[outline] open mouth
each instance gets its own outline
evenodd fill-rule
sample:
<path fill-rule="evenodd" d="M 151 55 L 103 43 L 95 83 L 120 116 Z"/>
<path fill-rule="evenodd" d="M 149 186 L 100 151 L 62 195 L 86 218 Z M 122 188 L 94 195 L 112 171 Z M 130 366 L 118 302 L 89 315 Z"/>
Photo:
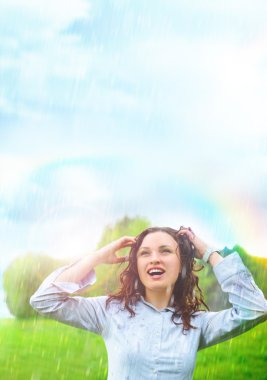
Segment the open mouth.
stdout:
<path fill-rule="evenodd" d="M 159 279 L 164 275 L 165 271 L 163 270 L 155 269 L 151 269 L 151 270 L 147 272 L 150 277 L 154 279 Z"/>

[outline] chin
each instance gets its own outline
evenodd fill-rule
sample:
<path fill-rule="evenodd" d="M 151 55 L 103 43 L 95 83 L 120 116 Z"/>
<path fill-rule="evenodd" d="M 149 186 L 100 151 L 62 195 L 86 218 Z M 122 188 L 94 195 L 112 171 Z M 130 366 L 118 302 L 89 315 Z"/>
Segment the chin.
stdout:
<path fill-rule="evenodd" d="M 154 285 L 148 284 L 150 285 L 145 287 L 151 290 L 160 289 L 160 290 L 167 289 L 169 286 L 166 284 L 152 284 Z"/>

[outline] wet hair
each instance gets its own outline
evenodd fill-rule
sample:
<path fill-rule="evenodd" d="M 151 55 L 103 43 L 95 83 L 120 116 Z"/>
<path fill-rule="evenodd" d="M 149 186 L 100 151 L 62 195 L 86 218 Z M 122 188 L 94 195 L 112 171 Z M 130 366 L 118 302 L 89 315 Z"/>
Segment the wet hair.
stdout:
<path fill-rule="evenodd" d="M 174 311 L 171 318 L 175 325 L 179 325 L 183 324 L 183 332 L 191 328 L 196 329 L 196 327 L 191 325 L 191 318 L 195 317 L 198 311 L 206 311 L 200 307 L 203 306 L 208 310 L 210 310 L 204 300 L 203 294 L 198 284 L 200 279 L 194 272 L 202 270 L 205 266 L 201 265 L 197 265 L 195 258 L 195 248 L 186 236 L 177 235 L 178 230 L 168 227 L 150 227 L 141 232 L 136 238 L 136 242 L 132 247 L 129 253 L 129 261 L 127 266 L 120 274 L 120 279 L 121 287 L 116 293 L 107 295 L 106 306 L 113 300 L 117 300 L 124 304 L 124 310 L 127 309 L 132 317 L 136 315 L 131 306 L 135 305 L 141 295 L 145 297 L 145 287 L 141 282 L 138 274 L 137 263 L 137 253 L 145 237 L 149 234 L 161 231 L 169 234 L 177 242 L 180 253 L 181 271 L 174 286 L 173 293 L 173 305 Z M 175 322 L 175 316 L 182 318 L 182 323 Z"/>

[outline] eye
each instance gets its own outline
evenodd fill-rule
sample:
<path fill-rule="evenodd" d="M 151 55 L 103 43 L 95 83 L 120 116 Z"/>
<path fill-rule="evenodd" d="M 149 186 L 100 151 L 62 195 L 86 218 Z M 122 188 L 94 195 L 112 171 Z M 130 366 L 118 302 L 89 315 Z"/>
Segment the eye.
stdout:
<path fill-rule="evenodd" d="M 143 251 L 138 255 L 143 256 L 147 255 L 150 253 L 146 251 Z"/>
<path fill-rule="evenodd" d="M 164 254 L 168 254 L 172 253 L 172 251 L 168 249 L 164 249 L 163 252 Z"/>

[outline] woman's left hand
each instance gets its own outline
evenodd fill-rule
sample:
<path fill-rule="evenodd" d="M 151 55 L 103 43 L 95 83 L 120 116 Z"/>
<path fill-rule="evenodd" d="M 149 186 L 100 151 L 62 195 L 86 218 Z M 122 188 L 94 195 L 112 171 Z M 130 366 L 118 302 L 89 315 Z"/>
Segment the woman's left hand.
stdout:
<path fill-rule="evenodd" d="M 179 236 L 186 236 L 188 239 L 193 245 L 196 251 L 196 258 L 201 259 L 203 258 L 204 254 L 209 246 L 207 243 L 206 243 L 195 234 L 190 227 L 186 228 L 188 227 L 181 226 L 177 234 Z"/>

